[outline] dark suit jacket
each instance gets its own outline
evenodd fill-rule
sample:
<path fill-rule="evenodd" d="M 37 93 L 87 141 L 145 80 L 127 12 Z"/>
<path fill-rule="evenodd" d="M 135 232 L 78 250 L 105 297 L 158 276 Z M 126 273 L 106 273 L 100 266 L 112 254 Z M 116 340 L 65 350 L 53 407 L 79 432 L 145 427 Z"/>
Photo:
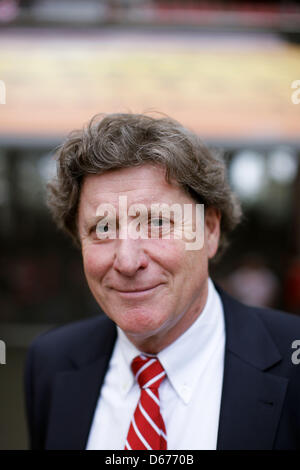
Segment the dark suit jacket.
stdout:
<path fill-rule="evenodd" d="M 249 307 L 235 300 L 217 287 L 223 303 L 225 316 L 226 342 L 223 385 L 217 444 L 217 449 L 256 449 L 260 450 L 279 449 L 300 449 L 300 365 L 293 364 L 291 357 L 294 351 L 291 346 L 293 341 L 300 338 L 300 318 L 293 315 L 273 310 Z M 32 343 L 27 356 L 25 374 L 26 401 L 31 445 L 31 449 L 85 449 L 94 412 L 116 338 L 116 329 L 112 321 L 103 314 L 98 316 L 54 329 L 40 336 Z"/>

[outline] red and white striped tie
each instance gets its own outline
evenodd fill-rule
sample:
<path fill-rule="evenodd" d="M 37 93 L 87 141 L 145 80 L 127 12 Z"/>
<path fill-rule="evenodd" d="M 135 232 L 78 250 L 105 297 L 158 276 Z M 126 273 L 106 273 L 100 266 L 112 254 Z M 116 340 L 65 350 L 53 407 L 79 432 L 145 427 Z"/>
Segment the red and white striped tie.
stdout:
<path fill-rule="evenodd" d="M 160 411 L 159 393 L 158 389 L 166 374 L 162 366 L 157 358 L 140 355 L 133 359 L 131 366 L 134 375 L 141 389 L 140 398 L 134 413 L 129 429 L 125 446 L 125 450 L 167 450 L 167 441 L 165 425 L 162 417 Z"/>

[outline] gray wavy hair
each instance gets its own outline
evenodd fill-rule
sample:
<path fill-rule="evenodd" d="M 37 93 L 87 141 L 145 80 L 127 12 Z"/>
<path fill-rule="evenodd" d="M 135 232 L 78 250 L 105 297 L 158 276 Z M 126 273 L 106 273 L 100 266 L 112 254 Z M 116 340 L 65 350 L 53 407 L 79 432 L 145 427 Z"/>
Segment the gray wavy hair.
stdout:
<path fill-rule="evenodd" d="M 96 114 L 83 129 L 71 132 L 65 141 L 56 151 L 57 165 L 57 175 L 48 185 L 48 195 L 47 202 L 53 217 L 58 227 L 71 236 L 76 245 L 80 246 L 77 225 L 77 216 L 81 187 L 85 176 L 91 174 L 100 174 L 109 170 L 142 165 L 150 162 L 163 166 L 166 171 L 166 180 L 170 183 L 173 177 L 197 203 L 202 203 L 207 207 L 213 207 L 221 211 L 221 233 L 218 254 L 218 258 L 228 244 L 228 236 L 241 220 L 242 213 L 240 204 L 228 183 L 226 173 L 226 166 L 222 156 L 209 150 L 197 135 L 184 127 L 175 120 L 165 116 L 156 118 L 144 114 L 117 113 L 113 114 Z"/>

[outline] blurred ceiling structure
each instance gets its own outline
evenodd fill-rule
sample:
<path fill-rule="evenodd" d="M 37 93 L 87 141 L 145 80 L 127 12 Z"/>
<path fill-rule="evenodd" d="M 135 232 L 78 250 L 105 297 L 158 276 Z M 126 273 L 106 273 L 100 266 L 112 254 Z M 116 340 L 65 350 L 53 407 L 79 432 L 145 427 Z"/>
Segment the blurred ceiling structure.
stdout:
<path fill-rule="evenodd" d="M 46 30 L 34 29 L 27 30 L 11 28 L 2 30 L 0 34 L 0 78 L 6 85 L 6 105 L 0 105 L 0 138 L 3 142 L 18 138 L 22 139 L 46 137 L 58 139 L 74 128 L 79 127 L 93 115 L 100 112 L 142 112 L 154 110 L 168 114 L 195 130 L 204 138 L 221 142 L 254 141 L 287 141 L 299 146 L 300 107 L 292 102 L 293 82 L 300 77 L 300 44 L 290 44 L 274 34 L 223 33 L 219 34 L 187 31 L 179 33 L 174 31 L 156 31 L 105 29 L 81 31 Z"/>

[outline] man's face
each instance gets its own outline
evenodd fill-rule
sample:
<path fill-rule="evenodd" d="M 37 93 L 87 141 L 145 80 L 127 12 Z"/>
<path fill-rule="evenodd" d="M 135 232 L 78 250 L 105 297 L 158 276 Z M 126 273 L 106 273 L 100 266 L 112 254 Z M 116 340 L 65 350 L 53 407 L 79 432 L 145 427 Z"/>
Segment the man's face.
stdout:
<path fill-rule="evenodd" d="M 196 207 L 193 199 L 176 183 L 168 184 L 165 179 L 165 170 L 159 166 L 146 164 L 140 167 L 134 167 L 110 171 L 100 175 L 90 175 L 85 178 L 82 189 L 78 213 L 78 229 L 82 247 L 84 269 L 88 284 L 96 300 L 103 310 L 125 333 L 135 345 L 146 352 L 156 353 L 172 342 L 186 330 L 200 314 L 206 302 L 208 283 L 208 261 L 216 252 L 218 246 L 220 218 L 218 212 L 212 209 L 205 210 L 204 246 L 197 250 L 186 250 L 186 239 L 176 239 L 171 235 L 170 240 L 157 237 L 132 239 L 133 237 L 100 240 L 96 233 L 97 209 L 101 204 L 108 203 L 115 207 L 118 220 L 119 196 L 126 196 L 128 208 L 132 204 L 141 203 L 150 208 L 152 203 L 181 204 L 191 204 Z M 128 216 L 129 223 L 134 216 Z M 155 221 L 156 225 L 162 223 Z"/>

